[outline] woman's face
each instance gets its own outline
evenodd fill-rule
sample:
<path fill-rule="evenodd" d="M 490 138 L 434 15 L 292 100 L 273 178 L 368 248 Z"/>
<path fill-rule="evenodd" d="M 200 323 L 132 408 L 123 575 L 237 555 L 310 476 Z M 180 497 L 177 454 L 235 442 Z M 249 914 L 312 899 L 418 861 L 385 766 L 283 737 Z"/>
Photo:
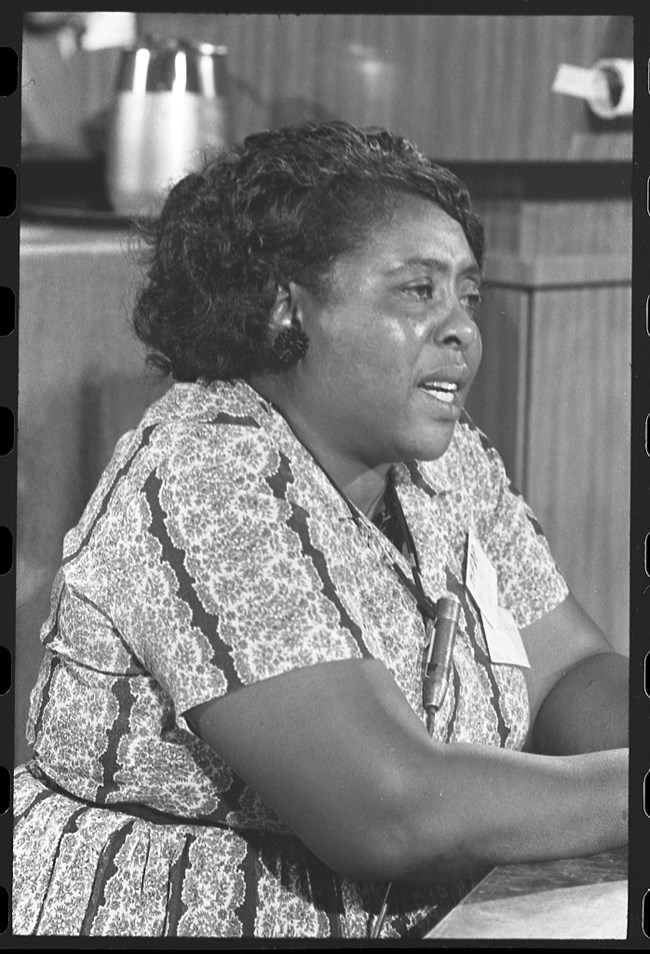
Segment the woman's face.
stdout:
<path fill-rule="evenodd" d="M 460 225 L 432 201 L 405 194 L 389 221 L 376 228 L 360 250 L 337 259 L 332 269 L 330 292 L 324 302 L 299 285 L 296 292 L 303 327 L 310 339 L 306 356 L 291 372 L 292 419 L 305 442 L 333 468 L 339 460 L 347 472 L 413 459 L 437 459 L 447 448 L 481 358 L 481 339 L 474 317 L 479 302 L 480 270 Z"/>

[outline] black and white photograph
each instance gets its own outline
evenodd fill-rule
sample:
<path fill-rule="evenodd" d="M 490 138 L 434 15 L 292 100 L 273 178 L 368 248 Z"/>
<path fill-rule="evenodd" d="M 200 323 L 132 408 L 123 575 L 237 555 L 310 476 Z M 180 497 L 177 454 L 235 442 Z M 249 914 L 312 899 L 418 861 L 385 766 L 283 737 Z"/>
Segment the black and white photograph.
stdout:
<path fill-rule="evenodd" d="M 633 203 L 636 18 L 630 12 L 527 12 L 522 12 L 259 13 L 25 10 L 22 15 L 17 342 L 13 827 L 10 931 L 15 943 L 59 939 L 235 942 L 454 942 L 602 941 L 621 946 L 640 931 L 630 912 L 629 703 L 643 691 L 631 662 L 632 386 L 633 298 Z"/>

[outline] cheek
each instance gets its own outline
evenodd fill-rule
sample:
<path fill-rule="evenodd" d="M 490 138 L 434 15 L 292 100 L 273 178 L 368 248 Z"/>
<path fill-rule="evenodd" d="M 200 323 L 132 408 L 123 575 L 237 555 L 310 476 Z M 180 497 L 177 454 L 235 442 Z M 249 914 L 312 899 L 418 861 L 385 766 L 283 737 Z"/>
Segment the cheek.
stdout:
<path fill-rule="evenodd" d="M 470 361 L 475 375 L 479 368 L 482 358 L 483 345 L 480 331 L 477 327 L 476 334 L 476 340 L 471 352 Z"/>
<path fill-rule="evenodd" d="M 339 358 L 347 364 L 356 369 L 357 374 L 376 376 L 396 376 L 409 364 L 409 358 L 417 354 L 417 345 L 408 331 L 398 324 L 383 322 L 373 315 L 367 320 L 356 324 L 353 335 L 345 332 L 336 338 L 335 349 Z"/>
<path fill-rule="evenodd" d="M 417 361 L 422 350 L 426 345 L 429 335 L 428 329 L 415 323 L 407 323 L 402 321 L 394 320 L 376 324 L 369 332 L 365 339 L 364 345 L 375 361 L 380 362 L 396 370 L 400 367 L 408 368 Z"/>

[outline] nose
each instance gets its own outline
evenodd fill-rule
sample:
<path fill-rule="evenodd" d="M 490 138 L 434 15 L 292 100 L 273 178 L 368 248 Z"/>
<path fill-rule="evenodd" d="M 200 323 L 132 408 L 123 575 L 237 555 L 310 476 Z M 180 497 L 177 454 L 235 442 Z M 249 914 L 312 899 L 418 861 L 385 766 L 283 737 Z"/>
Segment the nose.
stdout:
<path fill-rule="evenodd" d="M 459 349 L 465 351 L 478 342 L 479 330 L 474 320 L 464 307 L 459 302 L 455 302 L 449 309 L 444 319 L 437 324 L 434 333 L 434 338 L 437 344 Z"/>

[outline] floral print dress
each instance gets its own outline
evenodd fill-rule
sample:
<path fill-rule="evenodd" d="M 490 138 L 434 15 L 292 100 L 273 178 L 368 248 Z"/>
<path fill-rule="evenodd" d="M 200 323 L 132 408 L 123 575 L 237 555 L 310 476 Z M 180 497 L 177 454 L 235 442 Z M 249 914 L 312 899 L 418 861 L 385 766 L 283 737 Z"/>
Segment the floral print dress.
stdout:
<path fill-rule="evenodd" d="M 243 381 L 174 385 L 120 441 L 78 525 L 66 535 L 62 565 L 53 587 L 50 615 L 41 632 L 45 655 L 31 701 L 28 734 L 35 758 L 15 772 L 13 926 L 14 934 L 201 937 L 368 938 L 387 885 L 343 879 L 313 855 L 274 812 L 190 728 L 183 714 L 198 704 L 279 673 L 325 661 L 370 657 L 383 661 L 414 710 L 420 714 L 424 625 L 414 597 L 401 579 L 410 564 L 380 530 L 345 501 L 278 411 Z M 391 478 L 418 554 L 422 585 L 431 601 L 451 591 L 462 601 L 461 621 L 454 651 L 452 680 L 435 728 L 437 739 L 521 749 L 528 730 L 528 702 L 522 669 L 491 663 L 479 614 L 463 585 L 468 531 L 472 525 L 498 572 L 499 599 L 522 628 L 553 609 L 568 593 L 531 511 L 509 484 L 500 458 L 467 417 L 458 424 L 449 450 L 438 461 L 395 466 Z M 382 937 L 420 937 L 461 898 L 468 885 L 431 886 L 394 885 Z"/>

